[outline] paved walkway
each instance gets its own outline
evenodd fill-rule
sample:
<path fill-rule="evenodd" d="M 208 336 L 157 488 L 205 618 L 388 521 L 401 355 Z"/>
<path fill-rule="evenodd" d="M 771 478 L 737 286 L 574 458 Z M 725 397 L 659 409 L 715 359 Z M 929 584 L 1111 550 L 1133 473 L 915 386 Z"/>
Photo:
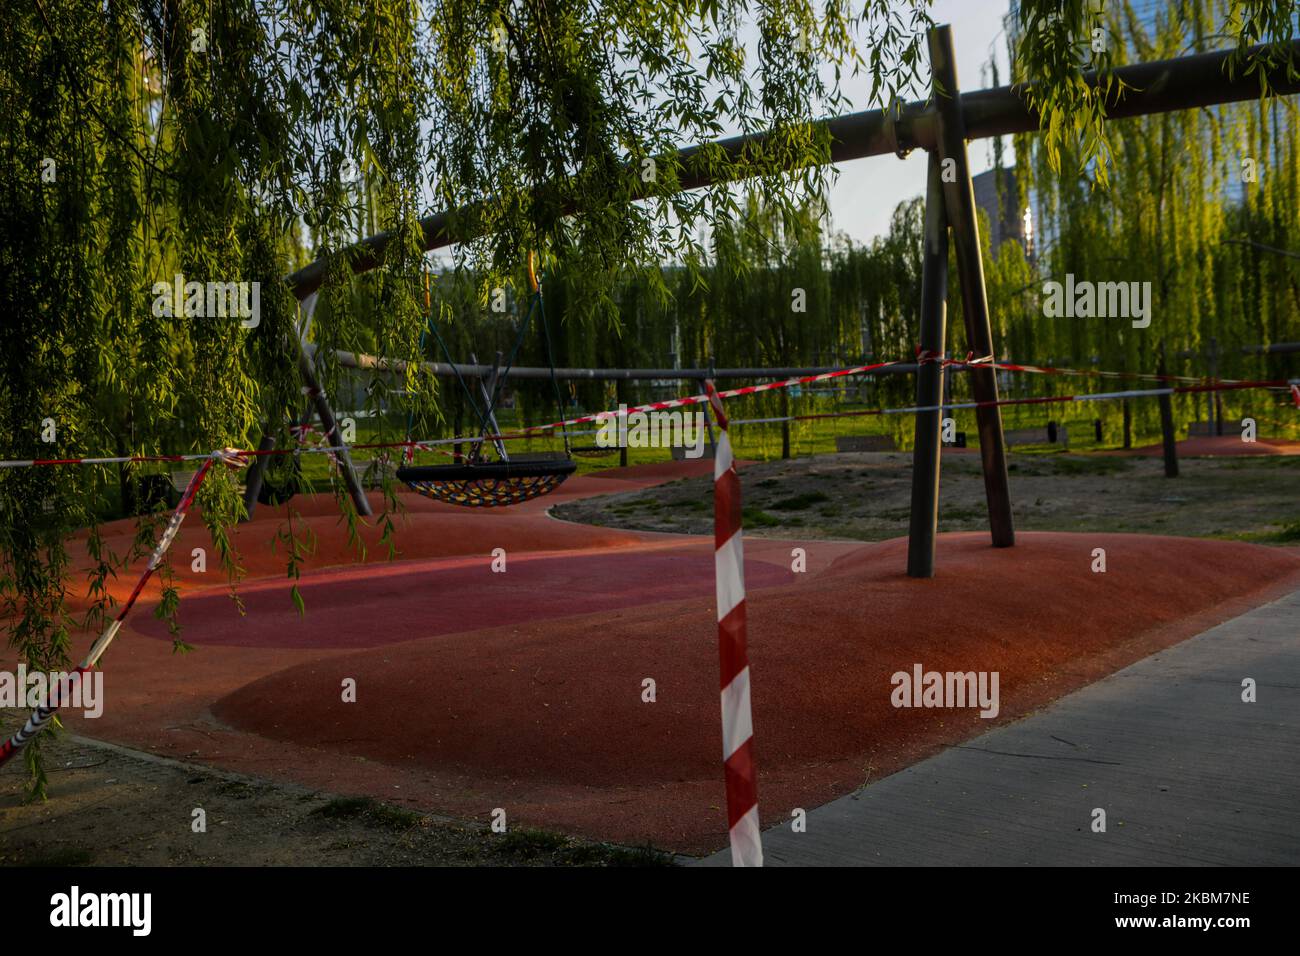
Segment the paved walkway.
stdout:
<path fill-rule="evenodd" d="M 806 833 L 794 833 L 788 823 L 764 833 L 766 865 L 1300 865 L 1300 590 L 1069 694 L 1041 713 L 988 733 L 808 813 Z M 1092 811 L 1099 806 L 1107 811 L 1107 833 L 1091 831 Z M 1257 684 L 1257 703 L 1242 703 L 1242 680 L 1250 676 Z M 729 850 L 702 861 L 703 865 L 730 865 Z"/>

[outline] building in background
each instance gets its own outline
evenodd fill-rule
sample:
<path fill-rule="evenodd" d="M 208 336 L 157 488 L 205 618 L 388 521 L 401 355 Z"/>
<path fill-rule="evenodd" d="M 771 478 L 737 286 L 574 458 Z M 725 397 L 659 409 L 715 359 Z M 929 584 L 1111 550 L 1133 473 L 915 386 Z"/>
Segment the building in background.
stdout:
<path fill-rule="evenodd" d="M 975 202 L 978 208 L 983 210 L 987 219 L 990 236 L 990 250 L 995 256 L 999 247 L 1008 240 L 1017 240 L 1028 254 L 1030 252 L 1027 231 L 1030 227 L 1018 206 L 1016 173 L 1014 169 L 1002 169 L 1002 195 L 999 196 L 997 170 L 993 169 L 972 177 Z"/>

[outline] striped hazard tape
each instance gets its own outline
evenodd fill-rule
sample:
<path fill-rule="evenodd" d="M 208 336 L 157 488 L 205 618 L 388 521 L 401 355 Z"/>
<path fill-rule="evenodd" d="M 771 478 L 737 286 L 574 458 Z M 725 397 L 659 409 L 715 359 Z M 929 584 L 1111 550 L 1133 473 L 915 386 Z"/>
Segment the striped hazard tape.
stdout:
<path fill-rule="evenodd" d="M 163 558 L 173 542 L 192 504 L 200 486 L 214 464 L 220 462 L 231 468 L 240 468 L 247 464 L 247 455 L 233 449 L 222 449 L 209 454 L 191 478 L 182 497 L 151 554 L 148 562 L 131 593 L 113 620 L 95 642 L 81 663 L 60 686 L 52 686 L 46 704 L 35 709 L 20 730 L 0 746 L 0 767 L 27 745 L 53 718 L 66 700 L 72 699 L 83 676 L 92 671 L 117 634 L 145 586 L 161 563 Z"/>
<path fill-rule="evenodd" d="M 721 679 L 721 705 L 724 769 L 732 860 L 735 866 L 762 866 L 762 858 L 753 741 L 744 580 L 741 488 L 729 441 L 728 422 L 719 393 L 710 379 L 705 387 L 719 430 L 714 469 L 715 493 L 715 569 Z"/>
<path fill-rule="evenodd" d="M 828 418 L 907 414 L 938 410 L 965 409 L 1008 405 L 1095 401 L 1220 391 L 1261 390 L 1289 392 L 1300 409 L 1300 385 L 1284 381 L 1203 380 L 1189 377 L 1089 370 L 1078 370 L 994 362 L 991 357 L 944 358 L 939 353 L 917 349 L 915 358 L 919 365 L 937 362 L 942 365 L 1050 375 L 1097 376 L 1176 382 L 1191 382 L 1196 384 L 1153 389 L 959 403 L 942 406 L 916 406 L 731 421 L 732 425 L 810 420 Z M 301 444 L 295 449 L 241 450 L 240 455 L 251 456 L 322 453 L 335 460 L 335 454 L 351 450 L 403 449 L 405 459 L 412 460 L 416 450 L 440 452 L 447 446 L 525 439 L 570 426 L 602 422 L 623 415 L 671 409 L 710 402 L 710 396 L 706 393 L 614 409 L 554 422 L 524 427 L 512 432 L 433 439 L 310 446 Z M 905 363 L 896 360 L 835 370 L 818 374 L 715 392 L 718 398 L 727 399 L 821 382 L 842 377 L 864 375 Z M 83 458 L 0 460 L 0 469 L 55 465 L 103 465 L 125 463 L 169 462 L 176 463 L 206 458 L 206 454 L 188 454 Z M 314 429 L 309 425 L 296 427 L 295 435 L 301 443 Z M 338 441 L 333 436 L 325 435 L 326 440 Z"/>

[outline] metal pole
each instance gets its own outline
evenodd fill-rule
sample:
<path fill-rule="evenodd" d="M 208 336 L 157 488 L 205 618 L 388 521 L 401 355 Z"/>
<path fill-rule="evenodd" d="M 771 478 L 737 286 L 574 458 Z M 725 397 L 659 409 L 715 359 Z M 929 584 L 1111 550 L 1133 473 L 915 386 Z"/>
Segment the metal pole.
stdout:
<path fill-rule="evenodd" d="M 496 394 L 496 388 L 500 373 L 500 367 L 503 356 L 503 352 L 497 351 L 495 360 L 488 377 L 487 386 L 481 377 L 478 382 L 480 394 L 484 402 L 487 418 L 494 435 L 500 435 L 502 431 L 497 422 L 494 404 L 492 397 Z M 501 460 L 506 461 L 508 457 L 503 441 L 495 436 L 492 440 Z M 477 459 L 483 447 L 482 443 L 478 443 L 471 451 L 471 460 Z M 477 364 L 477 358 L 471 353 L 471 359 Z"/>
<path fill-rule="evenodd" d="M 952 228 L 963 303 L 963 313 L 968 345 L 979 357 L 995 355 L 984 279 L 974 198 L 966 148 L 966 137 L 950 28 L 943 26 L 931 30 L 928 36 L 932 75 L 932 92 L 937 110 L 936 150 L 940 159 L 947 219 Z M 1015 539 L 1000 409 L 995 405 L 982 405 L 976 412 L 992 540 L 994 547 L 1012 547 Z M 997 380 L 992 368 L 971 368 L 971 382 L 974 399 L 979 402 L 997 402 Z"/>
<path fill-rule="evenodd" d="M 838 370 L 839 366 L 787 367 L 759 367 L 712 369 L 596 368 L 557 368 L 525 366 L 512 366 L 501 373 L 506 380 L 521 379 L 550 380 L 552 376 L 559 380 L 628 381 L 669 379 L 702 381 L 711 377 L 719 379 L 742 379 L 749 378 L 778 379 L 804 377 Z M 363 353 L 334 350 L 335 360 L 343 367 L 399 374 L 404 374 L 408 366 L 406 360 L 381 358 Z M 419 365 L 437 377 L 484 377 L 491 373 L 491 366 L 474 363 L 448 363 L 425 361 Z M 901 363 L 877 370 L 871 375 L 911 373 L 917 369 L 913 363 Z M 308 352 L 314 355 L 314 347 L 308 344 Z"/>
<path fill-rule="evenodd" d="M 1158 397 L 1161 420 L 1165 476 L 1169 478 L 1176 478 L 1179 474 L 1171 395 L 1165 394 Z M 1165 345 L 1162 341 L 1159 347 L 1158 375 L 1166 375 Z"/>
<path fill-rule="evenodd" d="M 942 410 L 935 408 L 931 411 L 917 412 L 915 418 L 911 510 L 907 573 L 910 577 L 925 578 L 933 577 L 938 510 L 941 445 Z M 937 154 L 930 153 L 925 218 L 920 329 L 920 348 L 941 358 L 945 349 L 948 248 L 948 230 L 944 207 L 940 160 Z M 945 369 L 940 360 L 920 365 L 916 379 L 916 402 L 919 408 L 941 405 Z"/>

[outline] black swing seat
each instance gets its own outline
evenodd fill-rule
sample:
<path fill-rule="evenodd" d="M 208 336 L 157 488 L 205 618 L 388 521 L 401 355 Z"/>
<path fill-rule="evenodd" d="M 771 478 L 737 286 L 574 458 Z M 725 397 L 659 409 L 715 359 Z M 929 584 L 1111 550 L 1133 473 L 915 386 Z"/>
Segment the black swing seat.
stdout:
<path fill-rule="evenodd" d="M 467 507 L 493 507 L 517 504 L 552 492 L 577 469 L 577 463 L 569 458 L 519 457 L 506 461 L 477 462 L 427 466 L 410 466 L 397 468 L 397 477 L 415 491 L 429 498 Z"/>

